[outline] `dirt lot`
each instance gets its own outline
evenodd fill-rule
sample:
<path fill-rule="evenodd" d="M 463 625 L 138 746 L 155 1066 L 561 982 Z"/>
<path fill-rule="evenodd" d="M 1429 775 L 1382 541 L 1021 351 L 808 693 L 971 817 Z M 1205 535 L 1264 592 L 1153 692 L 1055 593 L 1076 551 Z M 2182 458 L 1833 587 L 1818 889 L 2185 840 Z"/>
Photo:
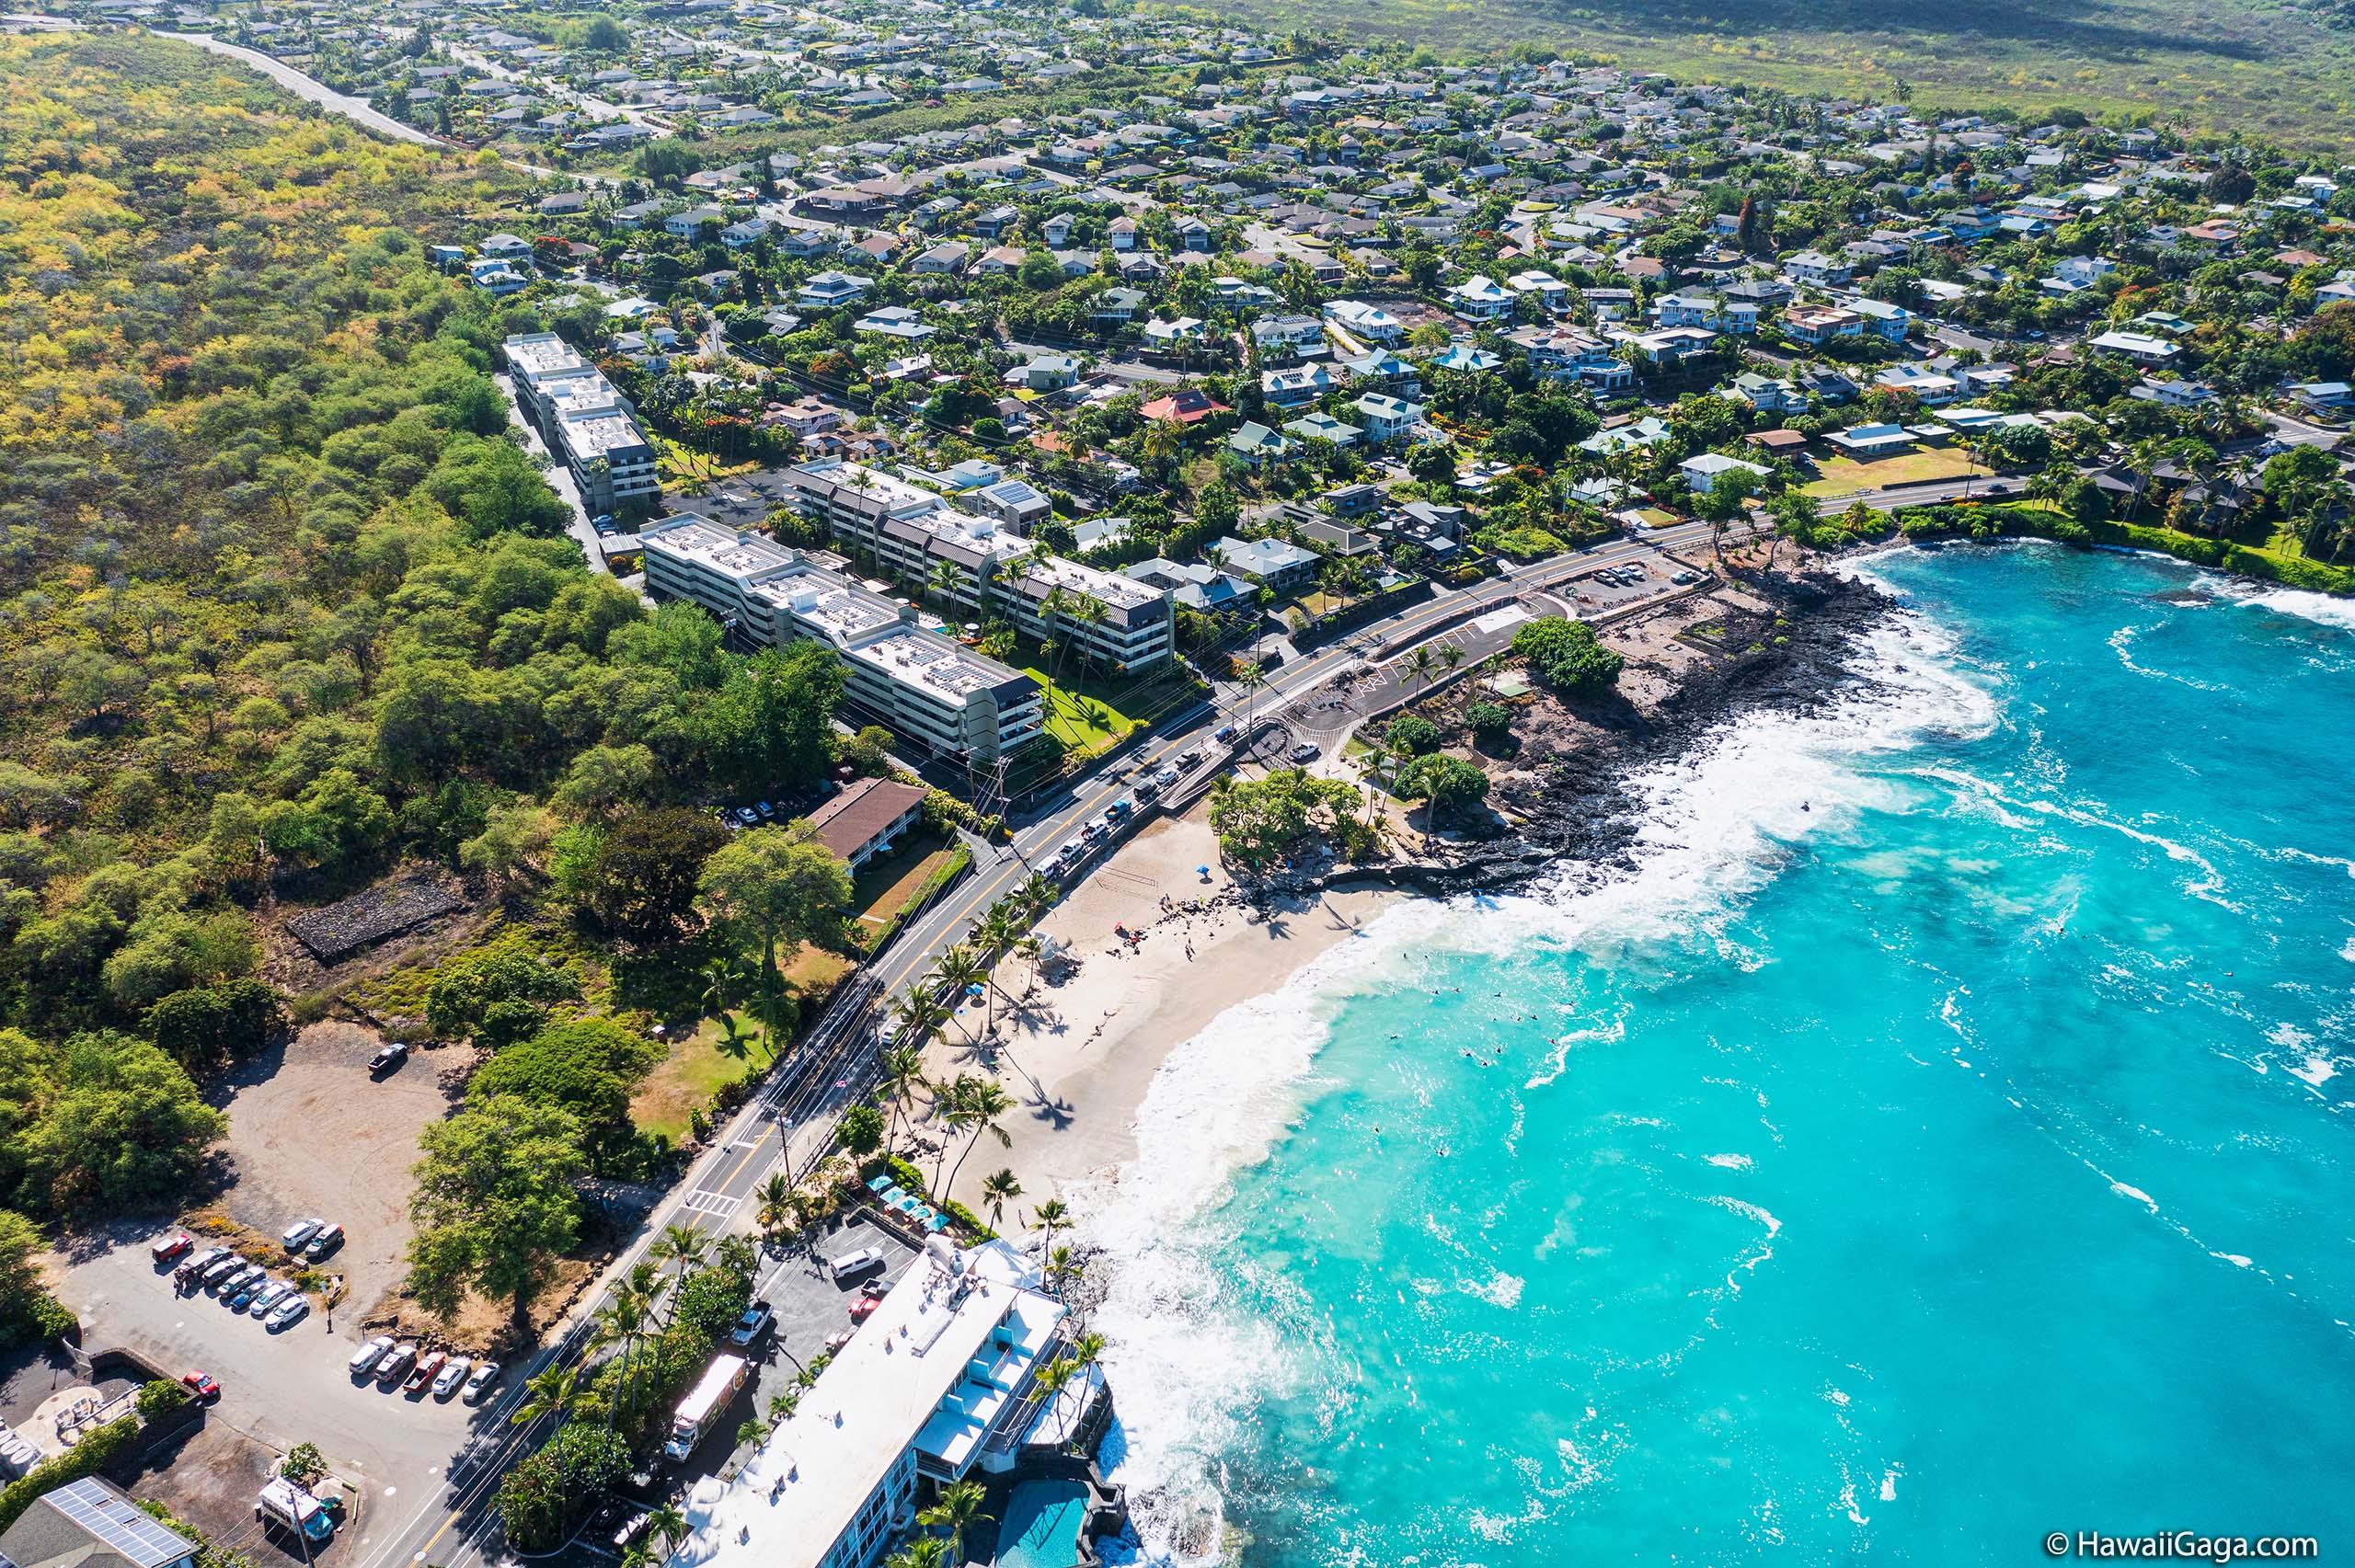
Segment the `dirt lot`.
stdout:
<path fill-rule="evenodd" d="M 434 1053 L 418 1052 L 382 1082 L 372 1082 L 364 1065 L 382 1042 L 373 1030 L 331 1020 L 308 1026 L 279 1056 L 259 1061 L 239 1080 L 226 1108 L 231 1123 L 227 1150 L 235 1181 L 220 1206 L 235 1219 L 272 1237 L 296 1218 L 314 1215 L 344 1225 L 349 1240 L 326 1266 L 350 1279 L 347 1303 L 356 1320 L 397 1282 L 411 1232 L 407 1207 L 419 1130 L 445 1116 L 450 1104 L 435 1083 Z"/>
<path fill-rule="evenodd" d="M 245 1435 L 224 1421 L 209 1418 L 179 1444 L 148 1454 L 136 1472 L 121 1478 L 134 1495 L 164 1504 L 177 1518 L 201 1531 L 217 1552 L 239 1551 L 267 1568 L 281 1562 L 332 1563 L 352 1554 L 361 1537 L 352 1516 L 330 1542 L 304 1552 L 302 1543 L 289 1531 L 262 1525 L 254 1519 L 254 1500 L 282 1458 L 275 1449 Z M 369 1501 L 363 1494 L 349 1500 L 362 1513 Z"/>

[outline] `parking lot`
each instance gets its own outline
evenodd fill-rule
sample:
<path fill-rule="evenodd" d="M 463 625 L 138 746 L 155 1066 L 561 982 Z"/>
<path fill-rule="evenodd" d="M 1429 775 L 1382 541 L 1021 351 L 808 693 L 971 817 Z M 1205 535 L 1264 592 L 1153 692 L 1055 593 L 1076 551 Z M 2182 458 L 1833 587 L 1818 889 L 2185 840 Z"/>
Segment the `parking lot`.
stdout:
<path fill-rule="evenodd" d="M 58 1295 L 84 1322 L 86 1348 L 127 1347 L 172 1376 L 192 1369 L 211 1374 L 223 1388 L 206 1430 L 236 1432 L 272 1455 L 308 1440 L 367 1502 L 354 1511 L 362 1536 L 372 1514 L 390 1517 L 385 1500 L 436 1495 L 448 1458 L 485 1417 L 462 1405 L 355 1383 L 345 1364 L 361 1341 L 360 1319 L 400 1280 L 410 1231 L 407 1206 L 419 1132 L 448 1112 L 431 1055 L 416 1056 L 381 1081 L 371 1080 L 365 1062 L 382 1042 L 374 1032 L 345 1022 L 313 1024 L 284 1047 L 249 1063 L 230 1083 L 226 1150 L 233 1182 L 215 1207 L 234 1222 L 274 1239 L 296 1218 L 318 1217 L 342 1225 L 346 1241 L 316 1266 L 348 1280 L 343 1299 L 275 1330 L 248 1313 L 233 1314 L 215 1293 L 177 1291 L 170 1264 L 157 1265 L 147 1250 L 166 1224 L 125 1226 L 81 1237 L 55 1272 Z M 216 1485 L 193 1470 L 189 1502 L 242 1492 L 246 1471 L 264 1460 L 207 1448 L 228 1481 Z M 269 1277 L 286 1281 L 303 1264 L 292 1257 L 273 1262 Z M 251 1497 L 224 1504 L 250 1516 Z"/>
<path fill-rule="evenodd" d="M 280 1454 L 306 1440 L 316 1445 L 329 1466 L 381 1510 L 385 1500 L 433 1493 L 450 1456 L 488 1415 L 461 1404 L 354 1381 L 346 1366 L 359 1341 L 347 1312 L 330 1328 L 330 1315 L 316 1310 L 278 1333 L 248 1315 L 233 1315 L 213 1293 L 180 1294 L 168 1265 L 157 1265 L 147 1253 L 147 1232 L 113 1236 L 75 1265 L 63 1288 L 64 1299 L 85 1321 L 86 1347 L 123 1345 L 171 1375 L 196 1368 L 213 1376 L 223 1390 L 208 1421 L 229 1425 Z"/>
<path fill-rule="evenodd" d="M 799 1371 L 823 1352 L 829 1336 L 854 1326 L 848 1311 L 868 1280 L 895 1283 L 915 1259 L 915 1250 L 876 1226 L 856 1219 L 818 1238 L 814 1246 L 798 1246 L 769 1263 L 755 1289 L 756 1299 L 766 1300 L 775 1311 L 774 1327 L 748 1352 L 755 1369 L 745 1391 L 720 1415 L 681 1474 L 714 1473 L 734 1455 L 736 1434 L 747 1419 L 766 1420 L 769 1399 L 792 1386 Z M 888 1260 L 883 1268 L 838 1284 L 827 1270 L 826 1263 L 865 1247 L 879 1249 Z"/>

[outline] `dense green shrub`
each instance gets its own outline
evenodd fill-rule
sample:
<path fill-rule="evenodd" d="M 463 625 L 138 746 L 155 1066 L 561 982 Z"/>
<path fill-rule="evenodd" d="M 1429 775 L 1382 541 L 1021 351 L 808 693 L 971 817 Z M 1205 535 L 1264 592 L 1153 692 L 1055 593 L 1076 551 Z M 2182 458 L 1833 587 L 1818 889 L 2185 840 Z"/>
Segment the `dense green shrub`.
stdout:
<path fill-rule="evenodd" d="M 1590 624 L 1562 617 L 1549 616 L 1531 620 L 1515 633 L 1511 650 L 1528 662 L 1529 668 L 1549 685 L 1569 692 L 1596 693 L 1612 687 L 1625 664 L 1622 656 L 1602 645 Z"/>

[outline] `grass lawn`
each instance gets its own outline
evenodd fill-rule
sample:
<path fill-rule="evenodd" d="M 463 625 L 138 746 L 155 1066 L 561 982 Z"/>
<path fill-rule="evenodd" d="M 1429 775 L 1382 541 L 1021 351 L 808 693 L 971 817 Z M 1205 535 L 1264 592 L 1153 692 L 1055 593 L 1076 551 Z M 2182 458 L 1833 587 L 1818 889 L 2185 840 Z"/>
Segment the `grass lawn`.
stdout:
<path fill-rule="evenodd" d="M 692 1036 L 673 1042 L 669 1055 L 638 1085 L 631 1101 L 631 1120 L 644 1131 L 668 1136 L 675 1143 L 689 1135 L 691 1113 L 709 1107 L 715 1095 L 725 1086 L 764 1072 L 775 1059 L 754 1018 L 741 1011 L 734 1014 L 735 1029 L 730 1035 L 717 1018 L 702 1020 Z M 803 1023 L 853 967 L 850 960 L 829 950 L 804 947 L 784 969 L 785 978 L 795 994 L 804 999 Z"/>
<path fill-rule="evenodd" d="M 1637 515 L 1648 526 L 1654 528 L 1665 528 L 1674 526 L 1681 521 L 1675 514 L 1657 507 L 1639 509 Z"/>
<path fill-rule="evenodd" d="M 1044 670 L 1028 667 L 1024 670 L 1048 692 L 1045 729 L 1065 747 L 1089 756 L 1100 751 L 1128 734 L 1134 725 L 1104 699 L 1071 682 L 1070 673 L 1051 686 Z"/>
<path fill-rule="evenodd" d="M 1971 472 L 1985 477 L 1993 472 L 1982 465 L 1975 465 L 1967 453 L 1958 449 L 1924 448 L 1863 464 L 1842 455 L 1826 458 L 1818 463 L 1821 477 L 1803 487 L 1808 495 L 1823 496 L 1937 479 L 1959 478 Z"/>
<path fill-rule="evenodd" d="M 913 836 L 890 856 L 869 861 L 854 877 L 853 901 L 860 921 L 878 926 L 886 924 L 918 894 L 935 870 L 950 857 L 956 846 L 953 841 L 936 833 L 926 832 Z"/>

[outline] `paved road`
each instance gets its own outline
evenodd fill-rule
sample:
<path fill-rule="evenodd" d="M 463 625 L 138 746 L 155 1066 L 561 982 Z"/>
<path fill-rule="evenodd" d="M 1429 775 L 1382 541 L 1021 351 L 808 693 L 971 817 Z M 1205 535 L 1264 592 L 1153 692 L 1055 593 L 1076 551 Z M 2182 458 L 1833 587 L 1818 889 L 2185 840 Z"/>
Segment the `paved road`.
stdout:
<path fill-rule="evenodd" d="M 266 54 L 205 34 L 166 31 L 158 35 L 191 43 L 263 72 L 296 96 L 343 115 L 368 129 L 386 136 L 421 145 L 442 146 L 434 137 L 385 115 L 364 100 L 336 92 L 305 74 Z"/>

